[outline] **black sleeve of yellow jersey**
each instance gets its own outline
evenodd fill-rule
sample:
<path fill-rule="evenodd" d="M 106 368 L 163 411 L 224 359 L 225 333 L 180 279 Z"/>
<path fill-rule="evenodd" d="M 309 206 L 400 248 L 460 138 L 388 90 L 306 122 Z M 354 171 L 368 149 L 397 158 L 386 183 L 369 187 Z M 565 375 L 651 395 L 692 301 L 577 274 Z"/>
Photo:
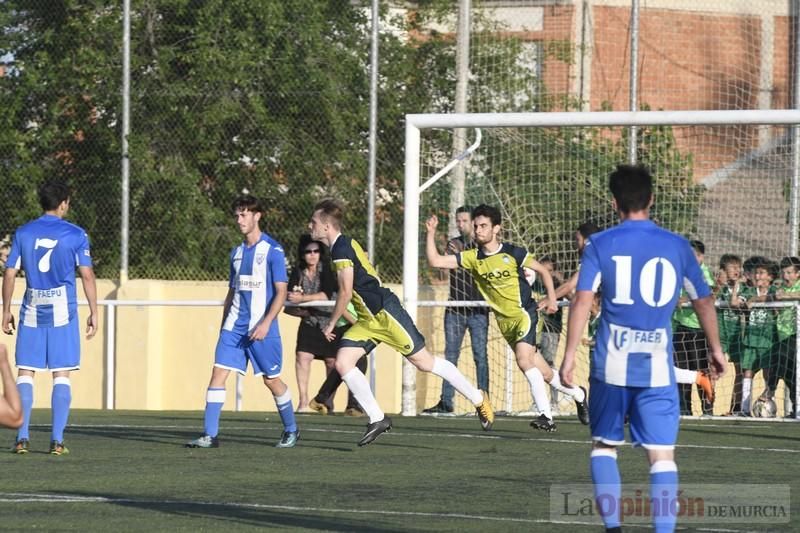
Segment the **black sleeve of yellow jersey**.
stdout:
<path fill-rule="evenodd" d="M 331 249 L 331 256 L 333 264 L 333 269 L 337 272 L 348 267 L 353 267 L 356 262 L 356 255 L 351 243 L 350 239 L 343 236 L 340 236 Z"/>
<path fill-rule="evenodd" d="M 518 267 L 523 267 L 525 259 L 528 254 L 527 250 L 518 246 L 507 244 L 509 250 L 504 250 L 514 258 L 516 262 Z"/>

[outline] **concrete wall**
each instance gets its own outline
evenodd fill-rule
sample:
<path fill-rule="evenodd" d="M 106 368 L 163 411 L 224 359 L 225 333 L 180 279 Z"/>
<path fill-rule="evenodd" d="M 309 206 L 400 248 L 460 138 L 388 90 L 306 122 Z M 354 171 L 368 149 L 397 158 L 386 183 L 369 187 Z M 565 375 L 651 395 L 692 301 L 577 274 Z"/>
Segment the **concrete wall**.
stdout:
<path fill-rule="evenodd" d="M 222 311 L 221 305 L 212 307 L 190 307 L 146 306 L 119 307 L 116 316 L 116 338 L 115 405 L 116 409 L 197 410 L 204 408 L 206 390 L 211 371 Z M 109 280 L 98 280 L 98 298 L 126 300 L 223 300 L 227 290 L 226 282 L 197 282 L 136 280 L 125 283 L 121 288 Z M 100 305 L 100 331 L 92 340 L 81 340 L 82 358 L 80 371 L 72 372 L 73 407 L 96 409 L 104 407 L 105 390 L 104 373 L 108 331 L 106 309 Z M 390 349 L 380 346 L 376 353 L 376 387 L 378 400 L 386 412 L 400 412 L 402 358 Z M 282 377 L 292 391 L 296 403 L 297 390 L 294 366 L 294 350 L 299 319 L 282 313 L 279 320 L 284 346 L 284 364 Z M 261 380 L 248 373 L 243 382 L 243 410 L 275 411 L 274 401 Z M 48 373 L 37 373 L 35 380 L 35 407 L 48 407 L 50 403 L 51 379 Z M 310 390 L 315 392 L 324 379 L 324 364 L 316 361 L 312 366 Z M 228 398 L 224 408 L 231 411 L 235 406 L 235 378 L 232 373 L 227 385 Z M 337 394 L 335 408 L 343 411 L 346 401 L 346 387 L 342 386 Z M 18 279 L 14 299 L 20 299 L 24 291 L 24 279 Z M 80 321 L 84 329 L 88 307 L 80 306 Z M 5 337 L 1 342 L 6 342 L 13 356 L 15 337 Z M 14 314 L 18 315 L 17 306 L 12 306 Z"/>

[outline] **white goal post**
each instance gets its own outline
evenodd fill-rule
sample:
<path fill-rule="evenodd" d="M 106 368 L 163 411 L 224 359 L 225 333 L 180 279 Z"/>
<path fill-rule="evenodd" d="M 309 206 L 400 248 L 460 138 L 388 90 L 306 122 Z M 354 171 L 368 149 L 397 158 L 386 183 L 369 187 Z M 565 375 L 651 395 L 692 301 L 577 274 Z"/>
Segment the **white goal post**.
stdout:
<path fill-rule="evenodd" d="M 404 232 L 403 277 L 403 301 L 408 312 L 415 321 L 420 303 L 419 297 L 420 227 L 421 183 L 431 176 L 421 176 L 422 164 L 422 132 L 429 129 L 482 128 L 486 130 L 495 128 L 581 127 L 714 126 L 738 127 L 748 125 L 777 126 L 793 126 L 794 166 L 798 166 L 798 126 L 800 122 L 800 110 L 757 110 L 739 111 L 722 110 L 718 111 L 652 111 L 630 112 L 581 112 L 470 114 L 406 114 L 405 141 Z M 402 399 L 402 415 L 413 416 L 417 413 L 416 369 L 404 360 Z M 797 243 L 798 187 L 796 172 L 792 178 L 790 213 L 792 233 L 790 242 Z M 791 251 L 791 255 L 797 255 L 796 243 Z"/>

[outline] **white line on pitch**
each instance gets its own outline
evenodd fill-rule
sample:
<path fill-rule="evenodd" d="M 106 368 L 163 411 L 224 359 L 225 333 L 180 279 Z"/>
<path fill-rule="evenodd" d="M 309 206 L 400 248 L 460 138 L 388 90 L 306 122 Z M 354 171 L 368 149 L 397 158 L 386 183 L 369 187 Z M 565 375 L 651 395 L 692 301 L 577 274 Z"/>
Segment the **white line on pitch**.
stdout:
<path fill-rule="evenodd" d="M 512 523 L 598 526 L 596 522 L 560 520 L 536 519 L 456 513 L 441 513 L 410 511 L 398 511 L 371 509 L 359 509 L 308 507 L 287 505 L 181 500 L 157 500 L 59 494 L 15 493 L 0 493 L 0 502 L 9 503 L 88 503 L 133 504 L 159 506 L 198 506 L 258 509 L 310 513 L 317 513 L 419 517 L 442 519 L 457 519 Z M 695 528 L 699 531 L 738 533 L 743 530 L 733 529 L 705 528 Z M 626 524 L 626 528 L 651 529 L 650 524 Z"/>

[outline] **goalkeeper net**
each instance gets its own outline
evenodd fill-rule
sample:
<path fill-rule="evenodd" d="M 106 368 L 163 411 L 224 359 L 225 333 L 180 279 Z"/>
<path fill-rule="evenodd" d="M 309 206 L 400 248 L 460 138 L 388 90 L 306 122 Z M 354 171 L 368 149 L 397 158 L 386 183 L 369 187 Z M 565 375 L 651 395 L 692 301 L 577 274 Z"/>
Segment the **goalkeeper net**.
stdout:
<path fill-rule="evenodd" d="M 716 384 L 716 401 L 704 405 L 695 386 L 689 384 L 683 414 L 721 414 L 754 407 L 756 398 L 771 389 L 779 417 L 790 413 L 783 384 L 795 387 L 796 304 L 789 300 L 763 304 L 755 302 L 778 298 L 754 298 L 766 290 L 789 294 L 796 279 L 784 281 L 780 259 L 797 254 L 797 168 L 792 135 L 800 119 L 798 111 L 704 111 L 684 112 L 408 115 L 406 131 L 406 180 L 404 254 L 404 299 L 435 356 L 445 356 L 444 314 L 452 299 L 469 299 L 466 295 L 450 294 L 449 273 L 428 268 L 424 254 L 424 219 L 437 213 L 442 229 L 453 219 L 449 200 L 459 186 L 468 207 L 483 203 L 499 207 L 503 217 L 503 240 L 527 248 L 538 260 L 549 259 L 556 280 L 566 280 L 576 271 L 579 259 L 575 234 L 580 225 L 589 222 L 603 229 L 616 223 L 607 188 L 608 175 L 618 164 L 628 162 L 629 127 L 637 126 L 636 161 L 650 168 L 656 180 L 656 201 L 650 215 L 662 226 L 704 244 L 704 264 L 718 287 L 739 281 L 741 304 L 748 301 L 751 308 L 730 309 L 730 290 L 720 292 L 720 317 L 739 325 L 723 339 L 732 362 L 728 374 Z M 490 315 L 487 344 L 490 394 L 495 410 L 525 414 L 536 412 L 528 384 Z M 438 403 L 443 385 L 434 375 L 417 373 L 409 364 L 404 370 L 403 412 L 410 415 Z M 463 186 L 446 175 L 420 192 L 421 185 L 452 161 L 453 132 L 467 132 L 466 146 L 476 139 L 476 127 L 481 127 L 481 145 L 463 162 L 466 177 Z M 564 352 L 567 309 L 539 321 L 537 337 L 541 350 L 557 367 Z M 477 375 L 469 332 L 459 349 L 458 368 L 473 381 Z M 705 369 L 705 347 L 686 345 L 681 365 L 689 370 Z M 720 259 L 740 258 L 741 280 L 733 280 L 721 272 Z M 588 385 L 588 334 L 578 373 L 578 384 Z M 554 394 L 551 400 L 560 415 L 575 412 L 572 401 Z M 453 405 L 456 415 L 474 411 L 470 403 L 456 394 Z M 769 269 L 769 282 L 759 281 L 758 269 Z M 443 252 L 447 241 L 441 230 L 438 245 Z"/>

